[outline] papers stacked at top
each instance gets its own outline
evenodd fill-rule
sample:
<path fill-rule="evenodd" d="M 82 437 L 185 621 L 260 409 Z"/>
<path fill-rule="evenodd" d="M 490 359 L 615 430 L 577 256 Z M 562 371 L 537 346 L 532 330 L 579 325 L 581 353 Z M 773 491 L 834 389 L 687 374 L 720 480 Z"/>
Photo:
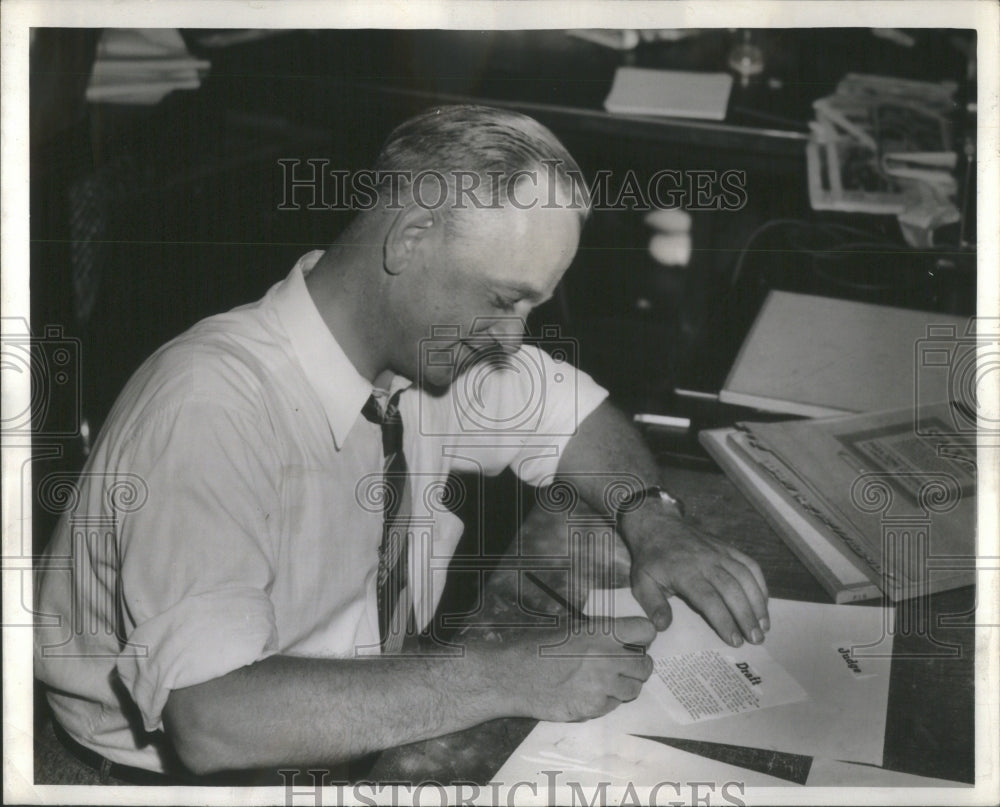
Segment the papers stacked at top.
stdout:
<path fill-rule="evenodd" d="M 192 57 L 177 29 L 106 29 L 103 33 L 97 49 L 97 55 L 86 93 L 87 101 L 94 102 L 150 105 L 158 103 L 166 94 L 176 89 L 197 89 L 200 85 L 200 73 L 208 70 L 210 62 Z"/>

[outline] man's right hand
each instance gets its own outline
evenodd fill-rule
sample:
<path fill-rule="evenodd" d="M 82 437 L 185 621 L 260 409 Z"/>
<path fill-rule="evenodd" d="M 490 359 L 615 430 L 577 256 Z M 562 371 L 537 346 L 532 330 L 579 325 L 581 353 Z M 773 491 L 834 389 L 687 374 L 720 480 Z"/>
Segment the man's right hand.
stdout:
<path fill-rule="evenodd" d="M 514 699 L 512 712 L 544 720 L 565 722 L 593 718 L 611 711 L 622 703 L 635 699 L 653 670 L 653 662 L 644 650 L 656 636 L 656 629 L 648 619 L 639 616 L 621 619 L 586 622 L 583 630 L 574 630 L 526 629 L 504 637 L 504 650 L 497 659 L 501 682 Z"/>

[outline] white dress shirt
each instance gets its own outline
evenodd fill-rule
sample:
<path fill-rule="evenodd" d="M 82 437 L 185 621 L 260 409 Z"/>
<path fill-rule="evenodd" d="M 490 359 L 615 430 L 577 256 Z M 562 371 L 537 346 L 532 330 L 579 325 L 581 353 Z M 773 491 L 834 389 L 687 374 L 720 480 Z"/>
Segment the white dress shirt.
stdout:
<path fill-rule="evenodd" d="M 161 712 L 172 689 L 203 683 L 275 654 L 340 658 L 380 652 L 375 582 L 382 528 L 382 504 L 374 494 L 383 474 L 380 429 L 359 414 L 373 387 L 356 370 L 324 324 L 303 279 L 323 253 L 310 252 L 258 302 L 204 320 L 155 353 L 132 377 L 112 409 L 36 575 L 36 674 L 51 687 L 50 701 L 57 719 L 72 737 L 115 762 L 164 771 Z M 524 346 L 508 371 L 482 373 L 472 393 L 461 377 L 447 394 L 434 396 L 396 376 L 389 391 L 407 387 L 400 400 L 415 529 L 410 547 L 411 588 L 419 628 L 429 623 L 443 589 L 447 566 L 462 532 L 462 522 L 438 500 L 450 470 L 475 470 L 494 475 L 509 466 L 529 484 L 548 484 L 571 433 L 608 394 L 585 374 L 533 346 Z M 468 409 L 468 394 L 484 416 Z"/>

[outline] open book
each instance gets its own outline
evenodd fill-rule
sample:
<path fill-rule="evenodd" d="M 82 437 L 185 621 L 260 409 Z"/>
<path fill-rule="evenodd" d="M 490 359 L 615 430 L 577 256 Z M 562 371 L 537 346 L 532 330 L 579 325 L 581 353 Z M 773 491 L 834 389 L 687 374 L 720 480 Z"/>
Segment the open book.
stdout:
<path fill-rule="evenodd" d="M 922 407 L 804 421 L 737 424 L 736 429 L 702 432 L 700 441 L 838 602 L 874 597 L 881 593 L 896 601 L 975 583 L 976 537 L 976 436 L 961 429 L 949 403 Z"/>

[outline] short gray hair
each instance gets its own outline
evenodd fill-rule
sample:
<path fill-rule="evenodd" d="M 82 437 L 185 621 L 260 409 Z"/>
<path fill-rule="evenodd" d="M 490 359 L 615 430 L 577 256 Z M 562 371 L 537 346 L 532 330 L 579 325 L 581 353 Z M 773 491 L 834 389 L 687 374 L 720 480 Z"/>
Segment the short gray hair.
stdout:
<path fill-rule="evenodd" d="M 476 185 L 477 197 L 484 205 L 498 207 L 510 202 L 510 195 L 519 178 L 533 175 L 554 178 L 558 189 L 568 193 L 571 207 L 578 212 L 582 224 L 589 215 L 591 200 L 579 166 L 564 146 L 550 130 L 531 117 L 512 111 L 477 105 L 450 105 L 430 109 L 402 123 L 390 134 L 377 159 L 375 169 L 377 175 L 386 176 L 390 172 L 401 172 L 410 177 L 433 171 L 444 177 L 452 202 L 457 198 L 456 180 L 462 175 Z"/>

